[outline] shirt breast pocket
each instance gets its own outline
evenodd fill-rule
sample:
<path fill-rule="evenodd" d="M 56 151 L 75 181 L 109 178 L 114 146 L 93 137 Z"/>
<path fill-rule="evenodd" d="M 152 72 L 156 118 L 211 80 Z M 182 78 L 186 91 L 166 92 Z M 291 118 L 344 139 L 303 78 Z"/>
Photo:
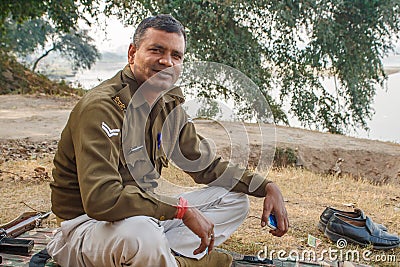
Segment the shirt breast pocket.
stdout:
<path fill-rule="evenodd" d="M 143 177 L 147 174 L 153 172 L 154 168 L 153 164 L 152 164 L 150 159 L 146 152 L 146 149 L 142 146 L 135 146 L 124 152 L 126 165 L 127 165 L 130 172 L 133 177 L 141 179 Z"/>

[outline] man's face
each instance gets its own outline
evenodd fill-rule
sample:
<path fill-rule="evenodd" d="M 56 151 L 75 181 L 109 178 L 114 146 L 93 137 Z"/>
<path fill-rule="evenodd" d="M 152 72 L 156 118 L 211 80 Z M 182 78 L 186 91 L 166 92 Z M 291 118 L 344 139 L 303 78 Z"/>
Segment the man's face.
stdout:
<path fill-rule="evenodd" d="M 180 34 L 176 33 L 170 33 L 152 28 L 148 28 L 141 40 L 139 47 L 136 47 L 132 44 L 130 45 L 128 53 L 128 61 L 139 86 L 154 76 L 149 82 L 154 86 L 158 86 L 162 90 L 166 89 L 175 83 L 179 76 L 184 57 L 185 43 L 184 37 Z"/>

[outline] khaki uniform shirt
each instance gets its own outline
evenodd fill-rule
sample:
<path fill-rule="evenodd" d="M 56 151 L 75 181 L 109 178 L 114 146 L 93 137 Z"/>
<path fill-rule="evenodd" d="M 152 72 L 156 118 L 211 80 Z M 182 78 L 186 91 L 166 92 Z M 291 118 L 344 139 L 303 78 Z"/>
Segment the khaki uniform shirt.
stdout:
<path fill-rule="evenodd" d="M 150 216 L 160 220 L 171 219 L 175 216 L 178 199 L 154 194 L 153 190 L 156 186 L 162 168 L 167 166 L 169 156 L 177 154 L 194 161 L 204 154 L 209 155 L 207 147 L 201 144 L 202 137 L 197 135 L 193 124 L 180 106 L 184 101 L 182 93 L 179 88 L 174 88 L 158 100 L 152 109 L 140 94 L 135 94 L 132 105 L 128 105 L 138 86 L 128 65 L 124 69 L 86 94 L 73 109 L 62 133 L 54 160 L 53 181 L 50 185 L 51 189 L 52 210 L 60 219 L 72 219 L 85 213 L 96 220 L 114 221 L 137 215 Z M 259 175 L 239 168 L 223 161 L 217 156 L 203 168 L 196 170 L 184 162 L 180 165 L 198 183 L 222 186 L 237 191 L 260 197 L 265 196 L 265 186 L 269 182 Z M 167 117 L 174 109 L 178 111 L 169 125 L 170 131 L 165 132 L 163 126 Z M 135 123 L 125 135 L 123 128 L 130 124 Z M 172 158 L 179 167 L 180 157 Z M 250 191 L 251 183 L 260 185 Z M 161 143 L 160 132 L 166 141 Z M 180 153 L 176 153 L 176 147 L 180 148 Z M 149 119 L 145 116 L 151 110 Z M 124 139 L 124 148 L 121 146 Z"/>

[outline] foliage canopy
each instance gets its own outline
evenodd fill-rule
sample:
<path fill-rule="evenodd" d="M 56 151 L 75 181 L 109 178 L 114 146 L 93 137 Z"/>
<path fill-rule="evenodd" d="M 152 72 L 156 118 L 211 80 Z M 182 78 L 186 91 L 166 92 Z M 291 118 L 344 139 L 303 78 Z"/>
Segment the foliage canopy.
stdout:
<path fill-rule="evenodd" d="M 20 1 L 5 0 L 0 3 L 0 30 L 8 19 L 19 21 L 38 18 L 46 15 L 56 28 L 68 31 L 76 27 L 78 19 L 83 19 L 88 23 L 103 11 L 107 16 L 116 15 L 127 25 L 136 25 L 138 21 L 151 14 L 168 13 L 180 20 L 186 27 L 188 32 L 188 59 L 218 62 L 238 69 L 255 82 L 271 106 L 276 122 L 288 123 L 286 115 L 282 110 L 284 102 L 289 103 L 289 113 L 297 118 L 304 126 L 336 133 L 342 133 L 353 128 L 367 128 L 367 123 L 373 114 L 372 104 L 377 88 L 384 87 L 385 75 L 381 59 L 393 49 L 393 43 L 399 39 L 400 25 L 400 0 L 394 0 L 272 0 L 268 1 L 218 0 L 203 1 L 165 0 L 158 1 L 150 0 L 46 0 L 36 1 L 32 0 Z M 216 88 L 205 88 L 202 94 L 211 98 L 226 93 Z M 335 81 L 336 87 L 334 92 L 323 86 L 322 77 L 329 77 Z"/>
<path fill-rule="evenodd" d="M 55 27 L 59 30 L 67 32 L 71 29 L 77 30 L 78 20 L 83 19 L 86 23 L 91 24 L 91 19 L 89 18 L 96 17 L 99 13 L 99 0 L 25 0 L 21 1 L 9 0 L 2 0 L 0 3 L 0 30 L 4 30 L 4 26 L 8 19 L 16 22 L 21 23 L 27 20 L 45 17 L 54 24 Z"/>
<path fill-rule="evenodd" d="M 80 31 L 71 30 L 68 32 L 63 32 L 56 29 L 47 21 L 41 18 L 37 19 L 28 20 L 20 24 L 14 23 L 9 23 L 6 27 L 7 36 L 6 37 L 9 41 L 10 49 L 21 56 L 25 56 L 37 51 L 42 54 L 33 62 L 32 72 L 36 69 L 38 62 L 47 56 L 52 51 L 57 52 L 71 62 L 73 69 L 80 69 L 78 68 L 90 69 L 94 62 L 100 58 L 100 54 L 93 42 L 95 41 L 87 34 L 87 30 L 78 30 Z"/>
<path fill-rule="evenodd" d="M 89 15 L 96 15 L 98 10 L 96 7 L 97 1 L 84 0 L 80 2 L 72 1 L 47 0 L 39 1 L 11 1 L 5 0 L 0 3 L 0 29 L 1 33 L 0 42 L 0 49 L 4 52 L 10 51 L 20 56 L 24 57 L 32 53 L 37 52 L 42 53 L 40 57 L 36 59 L 31 70 L 35 71 L 38 62 L 45 57 L 52 51 L 57 51 L 71 62 L 74 69 L 83 68 L 90 69 L 93 63 L 101 57 L 96 47 L 93 43 L 93 39 L 88 35 L 86 31 L 79 30 L 77 27 L 79 19 L 83 19 L 90 25 L 90 21 L 85 17 Z"/>
<path fill-rule="evenodd" d="M 134 25 L 140 19 L 150 14 L 169 13 L 180 20 L 187 28 L 189 35 L 188 51 L 190 59 L 212 61 L 225 64 L 240 70 L 255 82 L 269 102 L 277 122 L 288 122 L 281 108 L 285 100 L 290 104 L 289 112 L 296 117 L 303 125 L 336 133 L 342 133 L 352 128 L 362 127 L 367 129 L 367 122 L 373 114 L 372 103 L 378 86 L 383 87 L 386 78 L 381 60 L 393 47 L 394 42 L 398 40 L 400 29 L 400 2 L 396 0 L 333 0 L 241 1 L 237 0 L 215 1 L 186 1 L 182 0 L 162 1 L 143 0 L 135 1 L 113 0 L 106 3 L 106 13 L 119 16 L 127 24 Z M 336 87 L 333 92 L 324 87 L 322 77 L 331 77 L 336 81 Z M 204 95 L 212 94 L 205 88 Z"/>

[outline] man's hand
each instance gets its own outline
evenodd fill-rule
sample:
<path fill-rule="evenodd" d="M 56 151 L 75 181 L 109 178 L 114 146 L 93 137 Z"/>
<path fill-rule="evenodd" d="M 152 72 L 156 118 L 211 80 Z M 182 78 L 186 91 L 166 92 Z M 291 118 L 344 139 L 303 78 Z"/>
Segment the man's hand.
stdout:
<path fill-rule="evenodd" d="M 201 253 L 207 248 L 210 253 L 214 246 L 214 224 L 207 218 L 196 208 L 188 208 L 188 209 L 182 219 L 184 224 L 194 233 L 201 238 L 201 243 L 199 247 L 193 251 L 194 255 Z"/>
<path fill-rule="evenodd" d="M 277 220 L 277 229 L 268 231 L 273 235 L 279 237 L 284 235 L 288 231 L 289 223 L 287 212 L 285 206 L 283 197 L 277 185 L 273 183 L 268 183 L 266 186 L 266 196 L 264 200 L 263 212 L 261 222 L 261 226 L 264 227 L 268 221 L 268 218 L 271 213 L 274 214 Z"/>

